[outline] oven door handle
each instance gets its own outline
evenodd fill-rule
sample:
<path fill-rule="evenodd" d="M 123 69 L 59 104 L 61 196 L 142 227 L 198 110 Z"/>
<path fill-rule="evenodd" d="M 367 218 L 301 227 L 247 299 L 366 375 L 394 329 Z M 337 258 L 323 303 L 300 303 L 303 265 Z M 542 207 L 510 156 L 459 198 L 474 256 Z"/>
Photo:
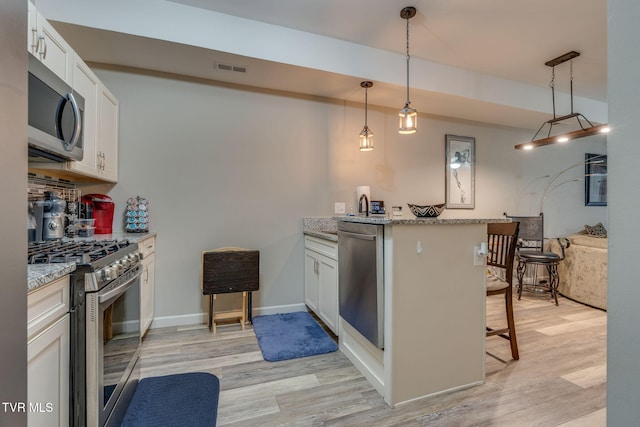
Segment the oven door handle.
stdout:
<path fill-rule="evenodd" d="M 121 295 L 138 279 L 139 279 L 142 274 L 142 269 L 140 269 L 135 275 L 125 282 L 121 284 L 115 288 L 104 293 L 98 295 L 98 300 L 99 304 L 109 303 L 114 300 Z"/>

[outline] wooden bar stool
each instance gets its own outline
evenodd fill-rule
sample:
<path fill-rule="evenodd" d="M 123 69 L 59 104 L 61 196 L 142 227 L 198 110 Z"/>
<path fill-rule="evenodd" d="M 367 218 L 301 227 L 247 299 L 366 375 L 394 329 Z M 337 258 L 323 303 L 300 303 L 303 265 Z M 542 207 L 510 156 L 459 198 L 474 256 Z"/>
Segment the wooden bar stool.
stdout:
<path fill-rule="evenodd" d="M 234 247 L 226 247 L 202 252 L 201 267 L 201 287 L 203 295 L 209 295 L 209 303 L 208 322 L 209 330 L 215 333 L 216 329 L 215 321 L 235 318 L 239 318 L 243 331 L 248 316 L 249 323 L 252 323 L 252 292 L 259 290 L 259 251 Z M 241 309 L 214 314 L 214 300 L 217 294 L 232 293 L 243 292 Z"/>

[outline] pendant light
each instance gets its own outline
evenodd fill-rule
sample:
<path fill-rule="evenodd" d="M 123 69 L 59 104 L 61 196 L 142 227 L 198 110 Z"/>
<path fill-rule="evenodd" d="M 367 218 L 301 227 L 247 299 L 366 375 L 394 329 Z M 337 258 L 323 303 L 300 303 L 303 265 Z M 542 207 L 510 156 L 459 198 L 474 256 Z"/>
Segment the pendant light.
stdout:
<path fill-rule="evenodd" d="M 410 60 L 409 47 L 409 19 L 416 15 L 416 8 L 410 6 L 402 9 L 400 13 L 401 18 L 406 19 L 406 53 L 407 77 L 406 100 L 405 106 L 399 113 L 399 134 L 414 134 L 417 129 L 417 110 L 411 107 L 411 104 L 409 98 L 409 64 Z"/>
<path fill-rule="evenodd" d="M 368 100 L 368 88 L 373 87 L 373 82 L 369 81 L 364 81 L 360 84 L 365 90 L 365 124 L 363 129 L 360 133 L 359 138 L 360 151 L 373 151 L 373 133 L 368 127 L 367 122 Z"/>
<path fill-rule="evenodd" d="M 575 139 L 589 136 L 601 133 L 609 133 L 609 128 L 607 124 L 595 125 L 582 114 L 573 112 L 573 59 L 581 54 L 575 51 L 571 51 L 546 62 L 545 65 L 552 68 L 552 76 L 550 85 L 552 93 L 553 118 L 544 122 L 540 127 L 530 142 L 515 145 L 515 149 L 519 149 L 530 150 L 536 147 L 558 143 L 563 143 Z M 555 67 L 570 60 L 570 103 L 571 113 L 563 116 L 556 116 L 555 99 Z M 553 126 L 557 124 L 575 118 L 580 129 L 569 131 L 559 135 L 551 135 Z M 548 124 L 548 131 L 546 137 L 536 139 L 540 133 Z"/>

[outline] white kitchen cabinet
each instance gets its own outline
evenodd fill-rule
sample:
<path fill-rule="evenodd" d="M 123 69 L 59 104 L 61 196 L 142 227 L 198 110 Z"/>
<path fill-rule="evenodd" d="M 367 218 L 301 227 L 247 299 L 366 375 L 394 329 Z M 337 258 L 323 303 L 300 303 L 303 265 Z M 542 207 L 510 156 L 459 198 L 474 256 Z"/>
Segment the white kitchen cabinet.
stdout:
<path fill-rule="evenodd" d="M 98 111 L 100 87 L 100 81 L 94 73 L 85 63 L 82 59 L 76 56 L 74 60 L 73 77 L 73 85 L 75 90 L 84 98 L 85 101 L 83 129 L 83 159 L 80 161 L 75 161 L 67 162 L 64 166 L 69 170 L 78 172 L 84 175 L 90 176 L 99 177 L 98 158 Z"/>
<path fill-rule="evenodd" d="M 118 172 L 117 163 L 118 147 L 118 114 L 119 104 L 117 99 L 113 96 L 81 58 L 76 57 L 74 61 L 73 88 L 85 98 L 83 145 L 84 152 L 82 161 L 71 161 L 64 164 L 65 170 L 84 176 L 96 178 L 101 181 L 112 182 L 117 182 Z"/>
<path fill-rule="evenodd" d="M 61 36 L 37 10 L 35 6 L 30 2 L 28 2 L 28 25 L 27 50 L 44 64 L 59 77 L 68 84 L 72 85 L 72 74 L 74 52 Z"/>
<path fill-rule="evenodd" d="M 33 427 L 69 426 L 70 352 L 69 277 L 65 276 L 28 294 L 27 325 L 28 342 L 27 346 L 28 360 L 27 370 L 28 374 L 27 384 L 28 426 Z"/>
<path fill-rule="evenodd" d="M 56 43 L 48 42 L 49 50 L 46 56 L 52 63 L 47 65 L 77 91 L 85 100 L 83 119 L 83 159 L 79 161 L 70 161 L 62 163 L 38 163 L 30 165 L 30 170 L 76 181 L 84 180 L 116 183 L 118 178 L 118 157 L 119 103 L 117 99 L 105 86 L 83 60 L 69 48 L 61 49 L 68 46 L 64 41 L 38 12 L 33 5 L 29 2 L 29 49 L 35 56 L 39 49 L 38 38 L 40 33 L 59 37 Z M 39 29 L 41 25 L 30 24 L 33 22 L 44 23 L 43 33 Z M 62 46 L 51 50 L 51 45 Z M 48 35 L 44 40 L 49 40 Z"/>
<path fill-rule="evenodd" d="M 337 242 L 330 241 L 312 236 L 305 236 L 305 303 L 325 324 L 334 334 L 338 335 L 338 320 L 339 316 L 338 293 L 338 264 L 337 257 L 338 251 Z"/>
<path fill-rule="evenodd" d="M 118 134 L 119 122 L 118 118 L 119 108 L 119 103 L 115 96 L 101 83 L 100 88 L 98 114 L 98 167 L 100 179 L 110 182 L 117 182 L 118 176 Z"/>
<path fill-rule="evenodd" d="M 155 260 L 155 238 L 153 236 L 138 242 L 139 248 L 142 255 L 142 260 L 143 270 L 141 280 L 140 300 L 141 302 L 141 335 L 143 336 L 153 321 L 154 315 L 154 300 L 155 296 L 154 288 L 155 284 L 154 280 Z"/>

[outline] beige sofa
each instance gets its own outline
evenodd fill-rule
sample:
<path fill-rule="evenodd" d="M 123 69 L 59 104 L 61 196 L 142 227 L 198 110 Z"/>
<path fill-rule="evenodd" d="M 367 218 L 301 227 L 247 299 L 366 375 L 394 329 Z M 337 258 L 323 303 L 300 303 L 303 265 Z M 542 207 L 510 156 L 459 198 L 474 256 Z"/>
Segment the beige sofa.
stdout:
<path fill-rule="evenodd" d="M 560 294 L 576 301 L 595 307 L 606 310 L 607 306 L 607 238 L 593 237 L 587 234 L 577 233 L 567 237 L 571 243 L 570 247 L 565 250 L 566 256 L 565 260 L 560 263 L 558 270 L 560 278 L 559 289 Z M 555 239 L 550 242 L 552 252 L 560 253 L 560 249 Z"/>

